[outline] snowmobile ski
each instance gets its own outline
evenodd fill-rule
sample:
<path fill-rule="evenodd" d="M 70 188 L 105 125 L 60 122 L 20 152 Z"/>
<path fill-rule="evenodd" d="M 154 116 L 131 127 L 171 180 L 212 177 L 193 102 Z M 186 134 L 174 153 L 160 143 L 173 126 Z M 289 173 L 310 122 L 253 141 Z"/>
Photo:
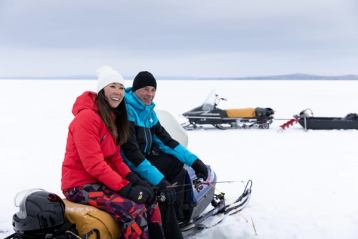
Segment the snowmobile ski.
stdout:
<path fill-rule="evenodd" d="M 199 217 L 195 218 L 188 223 L 184 225 L 182 225 L 181 229 L 184 236 L 190 236 L 195 234 L 201 230 L 211 228 L 221 223 L 225 218 L 227 216 L 233 215 L 243 210 L 248 204 L 249 200 L 251 196 L 252 188 L 252 180 L 248 180 L 244 190 L 241 194 L 234 202 L 227 205 L 225 203 L 225 193 L 215 194 L 211 204 L 214 207 L 210 210 L 200 215 Z"/>

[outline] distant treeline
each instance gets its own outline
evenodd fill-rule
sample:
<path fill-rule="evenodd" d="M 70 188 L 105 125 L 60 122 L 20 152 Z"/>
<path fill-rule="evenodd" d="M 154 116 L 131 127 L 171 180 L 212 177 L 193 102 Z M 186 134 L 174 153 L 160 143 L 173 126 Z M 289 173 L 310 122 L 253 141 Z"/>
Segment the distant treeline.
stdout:
<path fill-rule="evenodd" d="M 273 75 L 263 76 L 237 77 L 205 77 L 183 76 L 157 76 L 157 80 L 358 80 L 358 75 L 349 74 L 345 75 L 341 75 L 329 76 L 320 75 L 304 74 L 299 73 L 297 74 Z M 34 80 L 91 80 L 95 80 L 97 76 L 91 75 L 72 75 L 70 76 L 10 76 L 6 77 L 4 76 L 0 76 L 0 80 L 5 79 Z M 132 80 L 135 76 L 125 76 L 124 78 L 128 80 Z"/>
<path fill-rule="evenodd" d="M 358 75 L 349 74 L 345 75 L 325 76 L 321 75 L 301 74 L 296 74 L 276 75 L 263 76 L 259 76 L 241 77 L 231 77 L 221 78 L 219 79 L 235 80 L 358 80 Z M 213 79 L 217 79 L 219 78 L 212 78 L 209 77 L 205 78 L 199 78 L 202 79 L 208 80 Z"/>

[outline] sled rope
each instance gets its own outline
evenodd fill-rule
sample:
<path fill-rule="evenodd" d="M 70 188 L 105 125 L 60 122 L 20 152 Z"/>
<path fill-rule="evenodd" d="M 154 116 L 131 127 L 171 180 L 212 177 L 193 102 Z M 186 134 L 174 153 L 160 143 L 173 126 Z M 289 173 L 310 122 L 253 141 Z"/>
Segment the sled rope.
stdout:
<path fill-rule="evenodd" d="M 271 120 L 276 121 L 287 121 L 293 119 L 291 118 L 274 118 Z"/>

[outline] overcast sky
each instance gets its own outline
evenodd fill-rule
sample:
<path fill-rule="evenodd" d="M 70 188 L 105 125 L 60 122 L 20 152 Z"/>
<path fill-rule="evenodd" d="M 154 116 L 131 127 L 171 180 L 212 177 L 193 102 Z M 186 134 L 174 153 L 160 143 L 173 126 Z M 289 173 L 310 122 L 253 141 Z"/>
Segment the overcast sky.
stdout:
<path fill-rule="evenodd" d="M 358 0 L 155 0 L 126 0 L 0 0 L 0 76 L 19 75 L 65 75 L 94 74 L 96 68 L 104 64 L 110 64 L 127 76 L 131 76 L 142 70 L 151 70 L 155 75 L 168 76 L 247 76 L 272 74 L 301 73 L 332 75 L 343 74 L 358 74 Z"/>

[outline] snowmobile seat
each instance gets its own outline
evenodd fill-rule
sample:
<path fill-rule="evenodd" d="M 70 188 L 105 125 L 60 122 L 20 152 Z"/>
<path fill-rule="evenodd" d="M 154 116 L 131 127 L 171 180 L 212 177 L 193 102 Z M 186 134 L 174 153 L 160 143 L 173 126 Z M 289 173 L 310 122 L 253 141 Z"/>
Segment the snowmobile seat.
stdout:
<path fill-rule="evenodd" d="M 118 223 L 114 220 L 112 216 L 106 212 L 96 208 L 92 206 L 74 203 L 64 199 L 65 207 L 65 216 L 68 221 L 76 225 L 79 234 L 82 238 L 86 233 L 94 229 L 97 229 L 99 233 L 101 239 L 115 239 L 119 238 L 120 232 Z M 89 239 L 95 239 L 97 238 L 95 233 L 94 233 L 87 238 Z"/>
<path fill-rule="evenodd" d="M 256 116 L 256 112 L 255 108 L 241 108 L 237 109 L 225 109 L 226 113 L 228 118 L 255 118 Z"/>

